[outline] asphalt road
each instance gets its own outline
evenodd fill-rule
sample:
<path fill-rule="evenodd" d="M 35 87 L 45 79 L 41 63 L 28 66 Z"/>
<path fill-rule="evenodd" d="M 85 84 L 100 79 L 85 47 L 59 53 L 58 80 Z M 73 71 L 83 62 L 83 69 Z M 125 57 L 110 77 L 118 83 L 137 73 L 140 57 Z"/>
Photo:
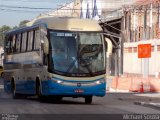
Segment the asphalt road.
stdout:
<path fill-rule="evenodd" d="M 135 104 L 136 101 L 150 101 L 149 97 L 148 99 L 141 97 L 134 96 L 134 94 L 116 93 L 107 93 L 105 97 L 93 97 L 93 103 L 90 105 L 85 104 L 83 98 L 63 98 L 62 102 L 57 104 L 56 104 L 52 102 L 43 102 L 39 101 L 36 97 L 29 97 L 25 99 L 13 99 L 11 95 L 4 92 L 3 89 L 3 83 L 1 78 L 0 87 L 0 113 L 2 113 L 2 115 L 7 114 L 33 114 L 31 115 L 38 114 L 87 114 L 85 115 L 90 114 L 96 115 L 105 114 L 134 114 L 132 113 L 141 114 L 159 114 L 160 110 Z"/>

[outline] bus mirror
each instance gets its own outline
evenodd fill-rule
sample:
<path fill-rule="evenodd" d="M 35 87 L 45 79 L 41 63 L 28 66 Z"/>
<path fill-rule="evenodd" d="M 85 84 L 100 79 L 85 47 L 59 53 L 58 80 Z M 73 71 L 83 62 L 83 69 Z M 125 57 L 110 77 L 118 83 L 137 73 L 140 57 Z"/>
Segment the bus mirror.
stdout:
<path fill-rule="evenodd" d="M 46 29 L 42 27 L 40 30 L 41 30 L 41 34 L 46 36 L 47 34 L 47 30 Z"/>
<path fill-rule="evenodd" d="M 107 57 L 109 57 L 112 53 L 112 48 L 113 48 L 111 40 L 109 38 L 105 38 L 105 42 L 107 43 Z"/>
<path fill-rule="evenodd" d="M 47 37 L 45 36 L 43 41 L 41 41 L 43 52 L 44 50 L 44 54 L 48 54 L 49 52 L 49 46 Z"/>

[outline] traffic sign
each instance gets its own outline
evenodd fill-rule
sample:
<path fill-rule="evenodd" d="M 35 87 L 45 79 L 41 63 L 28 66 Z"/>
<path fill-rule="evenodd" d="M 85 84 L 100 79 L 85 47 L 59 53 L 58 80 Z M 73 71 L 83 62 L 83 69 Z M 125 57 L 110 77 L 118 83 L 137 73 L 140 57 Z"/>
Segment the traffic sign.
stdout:
<path fill-rule="evenodd" d="M 150 58 L 151 56 L 151 44 L 139 44 L 138 47 L 138 58 Z"/>

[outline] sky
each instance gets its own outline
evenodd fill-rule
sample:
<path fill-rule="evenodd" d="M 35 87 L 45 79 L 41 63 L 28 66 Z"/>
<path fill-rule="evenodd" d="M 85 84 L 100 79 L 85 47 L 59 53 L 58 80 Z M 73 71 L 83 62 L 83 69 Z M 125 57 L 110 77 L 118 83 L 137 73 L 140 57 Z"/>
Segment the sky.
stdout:
<path fill-rule="evenodd" d="M 44 13 L 48 11 L 51 11 L 51 9 L 22 9 L 21 7 L 38 8 L 51 8 L 55 9 L 66 3 L 68 3 L 75 0 L 0 0 L 0 28 L 3 25 L 7 25 L 12 27 L 17 26 L 19 25 L 20 21 L 25 20 L 31 20 L 33 19 L 41 13 Z M 18 7 L 20 8 L 17 8 Z"/>

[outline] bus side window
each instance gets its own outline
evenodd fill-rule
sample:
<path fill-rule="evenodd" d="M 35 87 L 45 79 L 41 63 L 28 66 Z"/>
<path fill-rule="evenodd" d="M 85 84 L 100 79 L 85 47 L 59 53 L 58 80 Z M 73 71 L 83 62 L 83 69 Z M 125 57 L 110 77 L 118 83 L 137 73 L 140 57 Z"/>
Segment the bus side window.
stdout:
<path fill-rule="evenodd" d="M 7 54 L 9 54 L 10 44 L 9 37 L 6 37 L 5 46 L 5 50 Z"/>
<path fill-rule="evenodd" d="M 13 37 L 13 41 L 12 39 L 13 43 L 12 45 L 13 53 L 17 52 L 16 51 L 16 41 L 17 35 L 14 35 Z"/>
<path fill-rule="evenodd" d="M 9 36 L 9 40 L 8 38 L 9 42 L 9 51 L 8 52 L 9 54 L 12 53 L 12 47 L 13 45 L 12 36 Z"/>
<path fill-rule="evenodd" d="M 32 46 L 32 50 L 34 50 L 35 40 L 35 30 L 33 30 L 33 35 Z"/>
<path fill-rule="evenodd" d="M 35 34 L 34 38 L 35 36 L 34 41 L 34 50 L 38 50 L 40 47 L 40 30 L 35 30 Z"/>
<path fill-rule="evenodd" d="M 26 51 L 28 51 L 28 40 L 29 32 L 27 30 L 26 42 Z"/>
<path fill-rule="evenodd" d="M 27 50 L 30 51 L 32 50 L 33 38 L 33 31 L 30 31 L 28 34 L 28 46 Z"/>
<path fill-rule="evenodd" d="M 24 32 L 22 35 L 22 46 L 21 51 L 24 52 L 26 51 L 26 47 L 27 39 L 27 32 Z"/>
<path fill-rule="evenodd" d="M 21 34 L 18 34 L 17 36 L 16 49 L 17 52 L 20 52 L 21 38 Z"/>

